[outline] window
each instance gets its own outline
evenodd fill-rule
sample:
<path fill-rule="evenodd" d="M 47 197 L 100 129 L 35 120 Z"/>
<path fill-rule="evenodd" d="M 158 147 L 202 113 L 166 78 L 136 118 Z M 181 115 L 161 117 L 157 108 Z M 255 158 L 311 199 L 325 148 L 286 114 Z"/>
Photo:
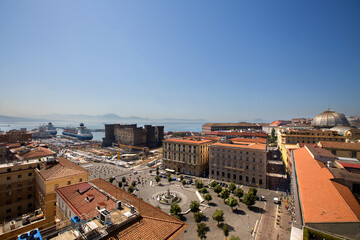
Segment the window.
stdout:
<path fill-rule="evenodd" d="M 70 185 L 71 183 L 71 181 L 69 181 L 68 180 L 67 185 Z"/>
<path fill-rule="evenodd" d="M 357 152 L 353 151 L 352 154 L 352 158 L 356 158 L 357 156 Z"/>
<path fill-rule="evenodd" d="M 262 179 L 259 179 L 259 184 L 262 185 Z"/>
<path fill-rule="evenodd" d="M 11 180 L 11 176 L 9 176 L 8 175 L 7 180 Z"/>
<path fill-rule="evenodd" d="M 28 199 L 31 199 L 32 198 L 32 194 L 28 194 Z"/>
<path fill-rule="evenodd" d="M 20 197 L 16 200 L 19 202 L 22 201 L 22 197 Z"/>
<path fill-rule="evenodd" d="M 22 178 L 22 175 L 20 174 L 19 173 L 18 178 Z"/>
<path fill-rule="evenodd" d="M 8 167 L 7 172 L 11 172 L 11 168 L 9 168 Z"/>
<path fill-rule="evenodd" d="M 242 181 L 242 175 L 239 176 L 240 181 Z"/>
<path fill-rule="evenodd" d="M 254 185 L 255 182 L 255 178 L 252 178 L 252 182 Z"/>
<path fill-rule="evenodd" d="M 18 206 L 17 209 L 19 211 L 23 210 L 22 209 L 22 206 Z"/>
<path fill-rule="evenodd" d="M 30 203 L 27 205 L 29 209 L 30 208 L 32 207 L 32 203 Z"/>
<path fill-rule="evenodd" d="M 250 181 L 249 180 L 248 176 L 246 176 L 246 182 Z"/>
<path fill-rule="evenodd" d="M 246 165 L 246 169 L 249 169 L 248 165 L 247 167 Z"/>
<path fill-rule="evenodd" d="M 214 174 L 214 170 L 211 170 L 211 174 L 213 175 Z"/>
<path fill-rule="evenodd" d="M 28 176 L 32 176 L 32 173 L 28 173 Z"/>
<path fill-rule="evenodd" d="M 230 178 L 230 173 L 228 173 L 227 176 L 227 178 Z"/>
<path fill-rule="evenodd" d="M 7 213 L 11 213 L 11 209 L 7 209 L 6 212 Z"/>
<path fill-rule="evenodd" d="M 219 171 L 218 172 L 217 170 L 216 175 L 219 176 Z"/>
<path fill-rule="evenodd" d="M 222 172 L 222 177 L 224 177 L 224 172 Z"/>
<path fill-rule="evenodd" d="M 233 174 L 233 179 L 236 180 L 236 174 Z"/>
<path fill-rule="evenodd" d="M 82 178 L 81 179 L 80 177 L 79 182 L 82 182 Z"/>

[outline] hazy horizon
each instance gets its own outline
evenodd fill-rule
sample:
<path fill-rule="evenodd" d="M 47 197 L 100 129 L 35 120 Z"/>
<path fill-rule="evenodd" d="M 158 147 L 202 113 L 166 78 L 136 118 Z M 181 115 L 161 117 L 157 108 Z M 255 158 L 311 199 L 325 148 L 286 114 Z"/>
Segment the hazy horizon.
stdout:
<path fill-rule="evenodd" d="M 294 2 L 282 0 L 266 1 L 111 1 L 30 1 L 0 1 L 0 87 L 0 115 L 17 116 L 33 116 L 59 113 L 70 114 L 100 115 L 114 113 L 120 116 L 135 116 L 154 119 L 171 118 L 204 119 L 210 122 L 232 122 L 262 119 L 266 122 L 274 120 L 302 117 L 313 117 L 329 108 L 347 116 L 359 116 L 360 62 L 360 2 L 328 0 Z"/>

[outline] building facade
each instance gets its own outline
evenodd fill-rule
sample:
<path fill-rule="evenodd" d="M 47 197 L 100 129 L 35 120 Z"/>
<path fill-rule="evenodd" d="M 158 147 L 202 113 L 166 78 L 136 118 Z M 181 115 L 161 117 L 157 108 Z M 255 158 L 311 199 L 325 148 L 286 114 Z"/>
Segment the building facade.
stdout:
<path fill-rule="evenodd" d="M 164 126 L 158 126 L 144 125 L 144 127 L 137 127 L 137 124 L 130 124 L 126 125 L 118 124 L 105 124 L 105 138 L 103 138 L 103 147 L 111 146 L 114 143 L 118 144 L 118 140 L 122 144 L 126 145 L 147 147 L 152 148 L 156 147 L 161 146 L 164 135 Z"/>
<path fill-rule="evenodd" d="M 247 142 L 242 144 L 216 143 L 210 146 L 209 168 L 210 170 L 209 176 L 213 179 L 224 181 L 233 182 L 237 184 L 243 184 L 251 186 L 267 188 L 267 182 L 266 170 L 267 162 L 267 149 L 266 144 L 258 143 L 251 143 Z"/>
<path fill-rule="evenodd" d="M 131 194 L 121 189 L 102 179 L 98 178 L 87 182 L 78 183 L 56 189 L 57 197 L 57 218 L 62 220 L 58 222 L 58 228 L 69 225 L 66 231 L 57 231 L 56 239 L 97 239 L 101 240 L 110 239 L 165 239 L 169 239 L 177 240 L 184 239 L 184 232 L 188 225 Z M 48 235 L 54 235 L 53 232 Z M 79 231 L 81 228 L 81 235 Z"/>
<path fill-rule="evenodd" d="M 360 142 L 353 143 L 347 142 L 333 142 L 325 141 L 321 141 L 317 144 L 321 147 L 326 149 L 338 157 L 351 158 L 355 158 L 359 160 L 360 160 Z"/>
<path fill-rule="evenodd" d="M 43 162 L 39 169 L 35 169 L 35 176 L 36 186 L 35 184 L 37 194 L 35 196 L 35 205 L 42 209 L 44 213 L 46 218 L 51 220 L 54 222 L 56 214 L 56 194 L 55 190 L 60 187 L 67 186 L 76 183 L 88 181 L 89 176 L 90 172 L 68 160 L 62 157 L 54 159 L 49 162 Z"/>
<path fill-rule="evenodd" d="M 209 151 L 209 147 L 214 141 L 210 140 L 194 139 L 167 139 L 163 141 L 163 165 L 165 169 L 170 169 L 186 174 L 200 176 L 202 177 L 208 175 Z"/>
<path fill-rule="evenodd" d="M 202 126 L 202 132 L 205 133 L 211 132 L 214 131 L 220 131 L 239 130 L 261 130 L 262 128 L 260 125 L 251 123 L 242 122 L 240 123 L 207 123 L 203 125 Z"/>
<path fill-rule="evenodd" d="M 0 143 L 10 143 L 23 142 L 27 142 L 32 140 L 32 134 L 25 129 L 27 128 L 23 128 L 19 130 L 11 130 L 7 132 L 0 132 Z"/>

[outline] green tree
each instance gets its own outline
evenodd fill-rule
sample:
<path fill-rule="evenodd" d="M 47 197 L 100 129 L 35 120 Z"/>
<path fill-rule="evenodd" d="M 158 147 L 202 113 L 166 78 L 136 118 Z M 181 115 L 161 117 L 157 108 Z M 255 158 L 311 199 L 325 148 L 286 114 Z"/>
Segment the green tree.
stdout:
<path fill-rule="evenodd" d="M 210 187 L 215 188 L 216 185 L 217 187 L 217 183 L 214 181 L 213 180 L 210 184 Z"/>
<path fill-rule="evenodd" d="M 215 210 L 215 211 L 212 217 L 213 219 L 214 220 L 218 222 L 217 224 L 219 227 L 219 223 L 224 221 L 224 212 L 222 210 L 219 209 Z"/>
<path fill-rule="evenodd" d="M 152 171 L 150 168 L 149 173 L 152 174 L 153 170 Z"/>
<path fill-rule="evenodd" d="M 234 194 L 237 198 L 238 196 L 239 202 L 242 196 L 243 198 L 244 192 L 241 188 L 237 188 L 236 190 L 235 188 Z"/>
<path fill-rule="evenodd" d="M 159 185 L 160 180 L 161 180 L 160 176 L 157 175 L 155 178 L 155 180 Z"/>
<path fill-rule="evenodd" d="M 225 203 L 225 200 L 229 197 L 230 193 L 228 189 L 224 189 L 220 192 L 220 196 L 224 201 Z"/>
<path fill-rule="evenodd" d="M 180 175 L 180 181 L 183 181 L 184 180 L 184 176 L 182 175 Z"/>
<path fill-rule="evenodd" d="M 234 183 L 230 183 L 228 187 L 228 189 L 231 190 L 229 191 L 233 193 L 236 188 L 236 185 Z"/>
<path fill-rule="evenodd" d="M 112 182 L 116 179 L 113 177 L 112 176 L 109 180 L 110 183 L 114 183 Z"/>
<path fill-rule="evenodd" d="M 159 173 L 159 167 L 156 167 L 156 174 L 158 177 Z"/>
<path fill-rule="evenodd" d="M 229 226 L 226 224 L 224 224 L 222 228 L 225 238 L 227 238 L 229 234 Z"/>
<path fill-rule="evenodd" d="M 240 240 L 240 237 L 232 235 L 231 236 L 229 240 Z"/>
<path fill-rule="evenodd" d="M 171 176 L 168 176 L 167 179 L 170 184 L 172 180 Z"/>
<path fill-rule="evenodd" d="M 200 180 L 195 180 L 195 185 L 197 189 L 200 189 L 204 186 L 202 181 Z"/>
<path fill-rule="evenodd" d="M 208 203 L 209 205 L 209 201 L 213 200 L 212 199 L 212 196 L 210 194 L 206 194 L 204 197 L 204 198 Z"/>
<path fill-rule="evenodd" d="M 271 132 L 271 143 L 275 143 L 277 141 L 277 137 L 275 133 L 275 129 L 273 128 Z"/>
<path fill-rule="evenodd" d="M 122 177 L 122 181 L 123 183 L 126 182 L 126 178 L 124 177 Z"/>
<path fill-rule="evenodd" d="M 257 193 L 257 189 L 253 187 L 251 187 L 248 192 L 249 192 L 256 197 Z"/>
<path fill-rule="evenodd" d="M 134 187 L 133 186 L 129 186 L 127 191 L 130 193 L 133 193 L 134 191 Z"/>
<path fill-rule="evenodd" d="M 237 200 L 235 198 L 231 197 L 230 197 L 227 202 L 227 203 L 231 208 L 232 212 L 234 210 L 232 209 L 238 205 L 238 204 Z"/>
<path fill-rule="evenodd" d="M 244 195 L 243 202 L 245 204 L 249 207 L 255 204 L 256 197 L 257 196 L 253 195 L 250 191 L 248 192 Z"/>
<path fill-rule="evenodd" d="M 202 188 L 201 188 L 200 192 L 203 194 L 208 193 L 207 189 L 204 187 Z"/>
<path fill-rule="evenodd" d="M 132 181 L 131 186 L 135 187 L 136 186 L 136 182 L 134 181 Z"/>
<path fill-rule="evenodd" d="M 202 221 L 203 215 L 201 212 L 198 212 L 194 213 L 194 219 L 196 223 L 200 223 Z"/>
<path fill-rule="evenodd" d="M 172 205 L 171 203 L 170 212 L 172 215 L 177 215 L 181 212 L 181 208 L 178 204 L 174 203 Z"/>
<path fill-rule="evenodd" d="M 214 188 L 214 192 L 218 194 L 222 191 L 222 187 L 220 185 L 216 185 Z"/>
<path fill-rule="evenodd" d="M 185 186 L 186 184 L 186 180 L 182 180 L 182 185 Z"/>
<path fill-rule="evenodd" d="M 122 182 L 118 182 L 118 187 L 121 188 L 122 186 Z"/>
<path fill-rule="evenodd" d="M 198 237 L 201 239 L 205 239 L 206 237 L 206 229 L 207 227 L 205 223 L 200 223 L 197 225 L 197 229 Z"/>
<path fill-rule="evenodd" d="M 200 210 L 200 203 L 197 201 L 191 201 L 190 207 L 190 211 L 194 213 L 197 212 L 201 211 Z"/>

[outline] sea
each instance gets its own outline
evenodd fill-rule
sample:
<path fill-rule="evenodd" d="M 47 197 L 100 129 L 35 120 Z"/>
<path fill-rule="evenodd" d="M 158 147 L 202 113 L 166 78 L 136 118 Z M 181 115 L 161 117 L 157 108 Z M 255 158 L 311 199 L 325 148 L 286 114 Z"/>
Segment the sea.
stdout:
<path fill-rule="evenodd" d="M 138 127 L 142 127 L 146 125 L 150 124 L 154 126 L 164 126 L 164 132 L 171 131 L 185 131 L 200 132 L 202 125 L 206 122 L 137 122 Z M 37 128 L 42 125 L 46 125 L 48 122 L 0 122 L 0 131 L 8 131 L 14 129 L 26 128 L 28 130 L 32 130 Z M 80 122 L 68 121 L 52 121 L 52 124 L 57 127 L 58 135 L 62 135 L 63 128 L 64 128 L 70 125 L 73 126 L 79 126 Z M 105 123 L 95 122 L 88 122 L 84 121 L 84 126 L 91 130 L 98 129 L 105 129 Z M 92 132 L 93 136 L 93 140 L 100 141 L 105 137 L 105 132 Z M 122 122 L 122 124 L 132 124 L 135 122 Z"/>

